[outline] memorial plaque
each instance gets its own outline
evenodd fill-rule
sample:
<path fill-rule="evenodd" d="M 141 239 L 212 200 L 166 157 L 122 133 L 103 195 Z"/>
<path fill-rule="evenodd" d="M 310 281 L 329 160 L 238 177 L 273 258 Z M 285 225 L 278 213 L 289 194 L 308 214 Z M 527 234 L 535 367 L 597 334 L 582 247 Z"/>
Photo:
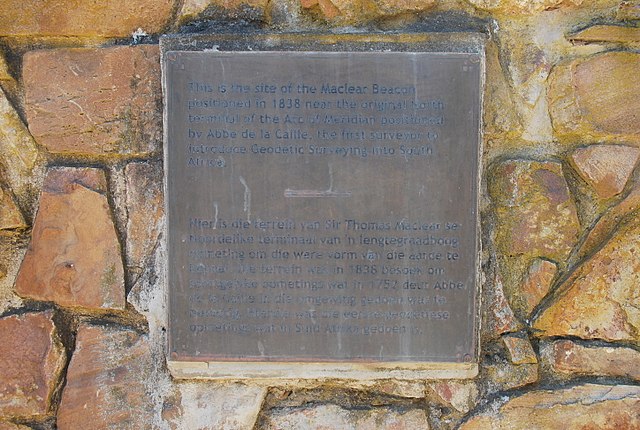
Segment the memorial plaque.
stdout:
<path fill-rule="evenodd" d="M 169 339 L 170 360 L 191 362 L 406 363 L 411 367 L 475 362 L 477 355 L 477 314 L 478 232 L 477 205 L 482 55 L 475 53 L 372 52 L 169 52 L 164 57 L 168 237 Z"/>

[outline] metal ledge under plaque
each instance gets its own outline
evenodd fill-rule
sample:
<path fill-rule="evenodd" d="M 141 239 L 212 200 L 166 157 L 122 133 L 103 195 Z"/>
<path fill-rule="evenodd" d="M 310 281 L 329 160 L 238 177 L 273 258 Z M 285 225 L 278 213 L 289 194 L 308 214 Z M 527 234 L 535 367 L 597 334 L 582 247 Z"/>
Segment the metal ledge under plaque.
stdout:
<path fill-rule="evenodd" d="M 365 51 L 372 46 L 336 44 L 313 52 L 288 50 L 273 42 L 257 41 L 252 50 L 229 51 L 183 48 L 189 44 L 178 39 L 163 41 L 163 79 L 165 98 L 165 158 L 168 240 L 169 366 L 175 377 L 234 379 L 344 378 L 367 379 L 473 378 L 477 373 L 479 272 L 478 191 L 481 104 L 484 56 L 481 49 L 426 53 L 419 43 L 395 51 L 378 35 L 387 51 Z"/>

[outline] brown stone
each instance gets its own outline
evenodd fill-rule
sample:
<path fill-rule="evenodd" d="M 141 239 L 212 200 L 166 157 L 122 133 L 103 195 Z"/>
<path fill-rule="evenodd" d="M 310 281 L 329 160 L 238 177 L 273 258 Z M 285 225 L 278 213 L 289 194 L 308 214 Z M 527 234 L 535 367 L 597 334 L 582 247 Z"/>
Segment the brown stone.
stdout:
<path fill-rule="evenodd" d="M 128 265 L 137 268 L 142 268 L 146 259 L 156 245 L 161 229 L 161 221 L 163 216 L 162 167 L 159 163 L 130 163 L 125 167 L 126 186 L 127 230 L 127 257 Z"/>
<path fill-rule="evenodd" d="M 153 403 L 150 395 L 156 387 L 148 386 L 153 367 L 151 355 L 147 338 L 131 330 L 109 327 L 101 327 L 82 324 L 78 328 L 76 347 L 69 366 L 66 385 L 63 391 L 57 419 L 57 427 L 62 430 L 83 428 L 100 429 L 135 429 L 152 428 Z"/>
<path fill-rule="evenodd" d="M 532 391 L 511 399 L 504 403 L 498 400 L 481 414 L 473 417 L 459 427 L 459 430 L 488 430 L 534 429 L 557 430 L 578 429 L 619 430 L 624 429 L 631 430 L 640 428 L 640 387 L 620 385 L 616 386 L 587 384 L 566 389 Z"/>
<path fill-rule="evenodd" d="M 625 141 L 640 142 L 640 100 L 637 96 L 640 91 L 640 82 L 637 78 L 640 67 L 640 54 L 629 52 L 607 52 L 584 59 L 579 59 L 555 67 L 549 79 L 548 97 L 554 132 L 560 137 L 571 140 L 575 139 L 582 142 L 595 140 L 608 141 Z"/>
<path fill-rule="evenodd" d="M 603 376 L 628 378 L 640 380 L 640 352 L 631 348 L 621 347 L 583 346 L 569 340 L 558 340 L 543 347 L 541 354 L 553 371 L 564 374 L 573 375 Z"/>
<path fill-rule="evenodd" d="M 557 261 L 563 261 L 569 254 L 576 242 L 580 228 L 576 208 L 562 172 L 562 164 L 555 162 L 543 162 L 523 160 L 511 160 L 499 164 L 491 172 L 489 178 L 489 191 L 494 202 L 497 221 L 496 230 L 496 243 L 501 252 L 507 255 L 524 255 L 547 258 Z"/>
<path fill-rule="evenodd" d="M 15 229 L 25 228 L 26 226 L 24 219 L 11 194 L 5 191 L 0 186 L 0 230 Z"/>
<path fill-rule="evenodd" d="M 33 227 L 31 242 L 17 277 L 15 289 L 19 295 L 35 299 L 52 301 L 64 306 L 90 308 L 123 309 L 125 305 L 124 292 L 124 273 L 120 248 L 106 195 L 106 180 L 103 170 L 91 168 L 53 168 L 48 172 L 40 199 L 39 208 Z"/>
<path fill-rule="evenodd" d="M 179 390 L 178 400 L 174 403 L 180 404 L 174 413 L 169 416 L 165 412 L 164 417 L 171 429 L 194 429 L 207 430 L 230 429 L 254 429 L 265 396 L 268 388 L 241 384 L 222 385 L 218 384 L 182 383 L 177 386 Z"/>
<path fill-rule="evenodd" d="M 474 382 L 460 381 L 439 381 L 441 382 L 430 383 L 429 386 L 436 394 L 441 401 L 457 410 L 459 412 L 466 413 L 476 405 L 478 398 L 478 390 L 476 385 Z"/>
<path fill-rule="evenodd" d="M 25 108 L 30 130 L 36 140 L 54 154 L 74 154 L 100 156 L 137 156 L 148 155 L 160 147 L 162 124 L 159 51 L 157 46 L 140 45 L 93 49 L 85 48 L 32 51 L 25 54 L 23 62 L 23 76 L 25 88 Z"/>
<path fill-rule="evenodd" d="M 74 0 L 70 1 L 54 0 L 6 0 L 0 10 L 0 36 L 47 36 L 128 37 L 140 27 L 148 33 L 157 33 L 161 31 L 171 16 L 174 0 L 111 0 L 107 2 L 96 2 L 89 0 Z"/>
<path fill-rule="evenodd" d="M 347 429 L 368 430 L 387 429 L 402 430 L 429 429 L 427 417 L 424 411 L 420 409 L 413 409 L 406 411 L 397 411 L 387 407 L 365 410 L 348 410 L 336 405 L 319 405 L 293 410 L 286 409 L 282 410 L 276 410 L 267 416 L 263 429 L 268 430 L 277 430 L 300 429 L 310 430 Z"/>
<path fill-rule="evenodd" d="M 611 239 L 590 258 L 581 264 L 558 289 L 559 293 L 556 298 L 534 323 L 533 327 L 540 330 L 542 336 L 576 336 L 586 339 L 602 339 L 612 341 L 623 341 L 638 342 L 640 338 L 640 310 L 637 305 L 640 301 L 640 291 L 637 287 L 640 283 L 640 220 L 636 220 L 620 228 Z"/>
<path fill-rule="evenodd" d="M 616 43 L 640 43 L 640 28 L 632 27 L 627 27 L 612 25 L 594 25 L 569 36 L 570 41 L 584 43 L 605 42 Z"/>
<path fill-rule="evenodd" d="M 507 334 L 502 336 L 503 342 L 508 352 L 511 363 L 518 365 L 523 364 L 534 364 L 538 362 L 537 357 L 528 338 L 519 336 L 514 334 Z"/>
<path fill-rule="evenodd" d="M 65 364 L 65 351 L 59 340 L 52 318 L 52 312 L 30 313 L 0 318 L 0 414 L 3 418 L 14 417 L 35 417 L 47 414 L 51 405 L 51 397 L 59 382 L 59 376 Z"/>
<path fill-rule="evenodd" d="M 527 315 L 535 308 L 546 295 L 557 272 L 557 265 L 550 261 L 542 259 L 535 259 L 531 264 L 527 275 L 520 288 L 520 294 L 524 301 L 525 310 Z"/>
<path fill-rule="evenodd" d="M 623 190 L 635 167 L 640 156 L 640 149 L 633 147 L 618 145 L 592 145 L 587 147 L 576 149 L 571 156 L 571 160 L 578 173 L 596 192 L 599 197 L 605 199 L 618 195 Z"/>

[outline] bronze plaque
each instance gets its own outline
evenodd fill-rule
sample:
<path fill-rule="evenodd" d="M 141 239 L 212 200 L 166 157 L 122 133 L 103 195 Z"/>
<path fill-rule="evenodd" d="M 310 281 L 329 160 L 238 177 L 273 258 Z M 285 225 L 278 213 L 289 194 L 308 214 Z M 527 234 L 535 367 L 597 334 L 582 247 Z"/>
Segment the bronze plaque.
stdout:
<path fill-rule="evenodd" d="M 478 53 L 365 52 L 172 52 L 165 53 L 167 215 L 168 219 L 169 347 L 171 361 L 365 362 L 469 363 L 477 356 L 478 166 L 482 61 Z"/>

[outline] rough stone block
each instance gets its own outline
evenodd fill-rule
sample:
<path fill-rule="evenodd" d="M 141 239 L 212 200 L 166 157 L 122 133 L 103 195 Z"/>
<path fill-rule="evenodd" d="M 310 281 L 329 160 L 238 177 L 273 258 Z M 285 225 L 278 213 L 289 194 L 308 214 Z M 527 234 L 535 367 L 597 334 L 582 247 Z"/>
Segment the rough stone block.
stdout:
<path fill-rule="evenodd" d="M 53 37 L 57 36 L 102 37 L 128 37 L 139 28 L 148 33 L 157 33 L 161 31 L 171 16 L 174 0 L 113 0 L 102 2 L 97 2 L 90 0 L 74 0 L 70 1 L 56 0 L 6 0 L 0 10 L 0 36 L 34 36 Z"/>
<path fill-rule="evenodd" d="M 31 428 L 23 425 L 11 423 L 11 422 L 0 421 L 0 430 L 31 430 Z"/>
<path fill-rule="evenodd" d="M 7 62 L 5 58 L 1 53 L 0 56 L 0 81 L 13 81 L 13 77 L 9 71 L 9 67 Z"/>
<path fill-rule="evenodd" d="M 153 428 L 153 410 L 152 391 L 159 389 L 150 382 L 153 365 L 147 338 L 131 330 L 108 327 L 101 327 L 82 324 L 78 328 L 76 347 L 69 366 L 66 385 L 63 391 L 61 403 L 58 412 L 57 425 L 60 430 L 73 430 L 81 428 L 102 429 L 136 429 Z"/>
<path fill-rule="evenodd" d="M 344 23 L 350 23 L 367 21 L 383 15 L 391 15 L 404 12 L 426 10 L 432 7 L 436 4 L 436 0 L 301 0 L 301 6 L 304 8 L 309 8 L 317 6 L 327 20 Z"/>
<path fill-rule="evenodd" d="M 4 178 L 21 203 L 26 204 L 30 198 L 34 194 L 39 182 L 38 177 L 38 148 L 33 138 L 6 96 L 5 92 L 0 87 L 0 164 L 3 168 Z"/>
<path fill-rule="evenodd" d="M 620 228 L 609 241 L 590 258 L 575 269 L 568 278 L 557 289 L 561 293 L 538 318 L 533 325 L 544 336 L 575 336 L 587 339 L 601 339 L 609 341 L 628 341 L 637 343 L 640 339 L 640 295 L 638 287 L 640 283 L 640 254 L 637 247 L 640 242 L 640 220 L 636 219 Z"/>
<path fill-rule="evenodd" d="M 31 241 L 17 277 L 15 287 L 17 294 L 38 300 L 52 301 L 64 306 L 90 308 L 123 309 L 125 305 L 124 290 L 124 272 L 120 248 L 106 195 L 106 180 L 103 170 L 91 168 L 54 168 L 48 172 L 40 199 L 39 207 L 33 228 Z"/>
<path fill-rule="evenodd" d="M 535 259 L 531 264 L 525 279 L 520 288 L 520 294 L 524 301 L 525 312 L 528 316 L 546 295 L 557 272 L 557 265 L 550 261 L 542 259 Z"/>
<path fill-rule="evenodd" d="M 187 383 L 178 385 L 179 395 L 177 401 L 178 406 L 170 413 L 164 413 L 165 420 L 169 423 L 171 429 L 179 430 L 186 429 L 216 430 L 221 429 L 253 429 L 267 391 L 265 387 L 248 386 L 240 384 L 226 385 L 198 383 Z"/>
<path fill-rule="evenodd" d="M 130 163 L 125 167 L 127 220 L 127 257 L 128 265 L 137 268 L 142 268 L 147 257 L 156 245 L 161 229 L 161 222 L 164 212 L 162 186 L 163 182 L 161 165 L 156 163 Z"/>
<path fill-rule="evenodd" d="M 631 0 L 632 1 L 624 0 L 626 1 L 621 1 L 616 12 L 616 19 L 622 21 L 629 21 L 640 20 L 640 5 L 637 1 Z"/>
<path fill-rule="evenodd" d="M 479 415 L 471 417 L 467 422 L 460 426 L 458 430 L 517 429 L 540 429 L 551 430 L 584 429 L 615 430 L 640 428 L 640 387 L 620 385 L 616 386 L 588 384 L 565 389 L 532 391 L 504 402 L 501 398 Z"/>
<path fill-rule="evenodd" d="M 0 187 L 0 230 L 17 229 L 25 228 L 26 226 L 24 219 L 11 194 L 7 192 Z"/>
<path fill-rule="evenodd" d="M 397 411 L 388 407 L 384 407 L 367 410 L 348 410 L 336 405 L 319 405 L 293 410 L 288 409 L 274 411 L 266 418 L 265 430 L 281 430 L 296 429 L 319 430 L 329 429 L 342 430 L 369 430 L 384 429 L 407 430 L 421 429 L 428 430 L 429 426 L 426 414 L 423 410 L 415 409 L 404 411 Z"/>
<path fill-rule="evenodd" d="M 640 54 L 631 52 L 607 52 L 583 59 L 578 59 L 555 67 L 549 78 L 548 100 L 555 135 L 570 141 L 591 142 L 595 140 L 640 142 L 640 100 L 637 96 L 640 91 L 640 81 L 637 77 L 640 69 Z"/>
<path fill-rule="evenodd" d="M 508 352 L 511 363 L 518 365 L 523 364 L 534 364 L 538 362 L 537 357 L 528 338 L 519 336 L 514 334 L 505 334 L 502 338 L 504 344 Z"/>
<path fill-rule="evenodd" d="M 489 191 L 494 202 L 497 219 L 496 234 L 496 245 L 506 255 L 528 255 L 532 257 L 543 257 L 562 262 L 566 258 L 577 241 L 580 228 L 575 204 L 571 197 L 560 163 L 548 161 L 542 162 L 523 160 L 510 160 L 501 163 L 494 168 L 489 175 Z"/>
<path fill-rule="evenodd" d="M 541 355 L 553 371 L 567 375 L 577 375 L 600 376 L 631 378 L 640 381 L 640 352 L 631 348 L 621 347 L 583 346 L 569 340 L 559 340 L 543 346 Z"/>
<path fill-rule="evenodd" d="M 25 107 L 29 128 L 36 141 L 55 154 L 76 154 L 92 156 L 144 156 L 156 151 L 160 146 L 162 129 L 162 119 L 159 53 L 158 46 L 141 45 L 93 49 L 85 48 L 32 51 L 24 55 L 23 76 L 25 88 Z"/>
<path fill-rule="evenodd" d="M 625 218 L 634 217 L 635 212 L 640 209 L 640 186 L 635 186 L 625 198 L 616 205 L 608 209 L 598 220 L 589 232 L 578 251 L 579 256 L 583 258 L 595 250 L 606 241 L 619 226 L 624 223 Z"/>
<path fill-rule="evenodd" d="M 181 7 L 178 20 L 183 23 L 198 18 L 215 18 L 215 13 L 222 9 L 237 13 L 241 16 L 246 12 L 245 8 L 249 9 L 254 14 L 263 15 L 268 4 L 268 0 L 185 0 Z M 213 10 L 210 14 L 209 10 Z"/>
<path fill-rule="evenodd" d="M 577 149 L 571 154 L 571 160 L 578 173 L 595 191 L 600 198 L 605 199 L 613 197 L 622 192 L 635 167 L 640 156 L 640 149 L 622 145 L 593 145 Z"/>
<path fill-rule="evenodd" d="M 485 332 L 491 336 L 496 337 L 508 332 L 516 331 L 523 327 L 521 322 L 516 318 L 504 292 L 502 280 L 499 274 L 495 274 L 493 287 L 486 290 L 486 306 L 484 306 L 485 312 L 486 327 Z"/>
<path fill-rule="evenodd" d="M 574 6 L 582 4 L 583 0 L 467 0 L 476 7 L 484 10 L 488 10 L 500 14 L 514 15 L 531 14 L 538 13 L 543 11 L 560 7 Z"/>
<path fill-rule="evenodd" d="M 606 43 L 640 43 L 640 28 L 632 27 L 627 27 L 615 25 L 594 25 L 569 36 L 569 39 L 574 42 L 585 43 L 603 42 Z"/>
<path fill-rule="evenodd" d="M 526 386 L 537 382 L 539 378 L 539 364 L 528 364 L 514 365 L 509 362 L 497 361 L 496 362 L 488 363 L 483 367 L 486 369 L 486 377 L 492 392 L 509 390 Z"/>
<path fill-rule="evenodd" d="M 51 397 L 59 382 L 59 376 L 65 364 L 65 351 L 59 340 L 52 318 L 52 312 L 31 313 L 0 318 L 0 414 L 3 418 L 12 417 L 36 417 L 45 415 L 49 410 Z"/>
<path fill-rule="evenodd" d="M 467 413 L 476 405 L 478 398 L 478 388 L 474 382 L 462 381 L 442 381 L 440 382 L 431 383 L 428 385 L 445 404 L 449 405 L 459 412 L 462 413 Z"/>

